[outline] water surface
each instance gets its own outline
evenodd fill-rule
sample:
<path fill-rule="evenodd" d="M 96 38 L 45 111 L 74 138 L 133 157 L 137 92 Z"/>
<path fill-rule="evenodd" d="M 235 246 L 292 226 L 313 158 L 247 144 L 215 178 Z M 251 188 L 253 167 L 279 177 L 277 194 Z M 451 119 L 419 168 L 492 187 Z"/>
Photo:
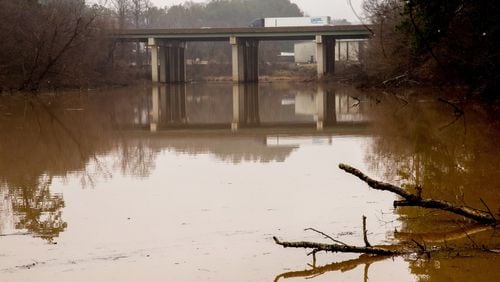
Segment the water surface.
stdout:
<path fill-rule="evenodd" d="M 94 92 L 47 94 L 31 97 L 0 97 L 0 278 L 4 281 L 247 281 L 299 280 L 314 277 L 314 281 L 413 281 L 497 281 L 498 256 L 487 252 L 469 252 L 463 257 L 451 252 L 428 259 L 410 256 L 385 259 L 345 254 L 320 254 L 312 272 L 306 250 L 284 249 L 274 244 L 272 235 L 287 240 L 329 241 L 304 228 L 315 228 L 349 244 L 363 245 L 361 219 L 364 214 L 368 217 L 369 238 L 372 244 L 393 244 L 410 238 L 409 232 L 423 234 L 416 238 L 430 245 L 441 244 L 445 233 L 448 243 L 459 248 L 473 248 L 474 244 L 498 249 L 498 236 L 493 230 L 482 230 L 464 239 L 460 231 L 471 225 L 461 218 L 439 212 L 410 208 L 394 210 L 391 203 L 397 198 L 391 194 L 371 190 L 363 183 L 338 169 L 338 163 L 347 163 L 374 177 L 413 189 L 416 185 L 423 186 L 424 195 L 484 209 L 481 199 L 494 211 L 499 209 L 498 123 L 476 107 L 466 108 L 464 117 L 457 115 L 452 107 L 425 93 L 364 93 L 345 87 L 332 88 L 313 84 L 269 84 L 238 86 L 222 84 L 189 84 L 185 86 L 139 87 Z"/>

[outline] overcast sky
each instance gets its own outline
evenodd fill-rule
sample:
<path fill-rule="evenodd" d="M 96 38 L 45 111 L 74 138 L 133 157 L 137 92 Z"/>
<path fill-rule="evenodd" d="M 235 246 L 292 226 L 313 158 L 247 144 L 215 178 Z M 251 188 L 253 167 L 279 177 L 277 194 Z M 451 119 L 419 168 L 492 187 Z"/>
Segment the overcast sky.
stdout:
<path fill-rule="evenodd" d="M 295 3 L 306 13 L 311 16 L 331 16 L 332 18 L 339 19 L 344 18 L 352 22 L 359 22 L 354 14 L 348 4 L 348 0 L 291 0 L 291 2 Z M 175 4 L 179 4 L 185 2 L 185 0 L 150 0 L 157 6 L 162 7 L 167 6 L 171 6 Z M 352 3 L 358 14 L 362 14 L 361 6 L 362 0 L 351 0 Z M 193 2 L 206 2 L 206 0 L 193 0 Z"/>

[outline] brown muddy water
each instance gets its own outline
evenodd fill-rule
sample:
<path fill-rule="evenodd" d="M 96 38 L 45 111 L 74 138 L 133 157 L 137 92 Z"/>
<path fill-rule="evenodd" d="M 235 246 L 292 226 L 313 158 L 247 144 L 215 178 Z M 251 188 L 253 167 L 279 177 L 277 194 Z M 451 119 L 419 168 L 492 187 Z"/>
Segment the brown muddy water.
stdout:
<path fill-rule="evenodd" d="M 437 100 L 438 94 L 412 91 L 397 93 L 364 93 L 348 88 L 331 88 L 310 84 L 277 83 L 241 86 L 211 83 L 181 86 L 143 87 L 80 93 L 43 94 L 36 97 L 0 97 L 0 281 L 298 281 L 307 279 L 313 281 L 499 281 L 499 235 L 495 230 L 473 226 L 462 218 L 441 212 L 416 208 L 391 208 L 396 196 L 385 192 L 370 190 L 364 183 L 338 169 L 339 162 L 349 164 L 376 178 L 413 189 L 420 184 L 424 195 L 484 209 L 481 199 L 496 213 L 499 209 L 499 123 L 478 107 L 469 104 L 462 115 L 451 106 Z M 321 235 L 303 229 L 315 228 L 349 244 L 362 245 L 362 215 L 368 216 L 369 241 L 373 244 L 397 244 L 402 241 L 417 240 L 429 248 L 446 246 L 449 250 L 428 257 L 412 255 L 390 258 L 370 257 L 347 254 L 318 254 L 315 267 L 307 250 L 282 248 L 274 244 L 272 236 L 291 241 L 307 240 L 329 243 Z"/>

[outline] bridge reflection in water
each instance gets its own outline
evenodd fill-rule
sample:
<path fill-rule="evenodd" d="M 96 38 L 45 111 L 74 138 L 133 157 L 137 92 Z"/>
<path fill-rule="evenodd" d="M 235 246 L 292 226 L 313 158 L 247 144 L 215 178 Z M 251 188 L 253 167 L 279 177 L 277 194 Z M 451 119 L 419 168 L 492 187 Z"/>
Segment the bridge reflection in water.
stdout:
<path fill-rule="evenodd" d="M 149 124 L 149 128 L 153 132 L 160 130 L 207 127 L 224 129 L 225 128 L 237 131 L 244 128 L 301 127 L 315 128 L 320 131 L 327 127 L 364 125 L 368 122 L 365 103 L 361 102 L 360 98 L 352 95 L 349 89 L 341 90 L 331 89 L 319 86 L 311 90 L 290 90 L 285 93 L 266 93 L 267 88 L 255 83 L 223 85 L 215 93 L 203 94 L 198 93 L 197 88 L 188 86 L 184 84 L 156 85 L 151 88 L 151 99 L 148 108 L 149 116 L 145 123 Z M 145 109 L 136 111 L 142 114 Z"/>

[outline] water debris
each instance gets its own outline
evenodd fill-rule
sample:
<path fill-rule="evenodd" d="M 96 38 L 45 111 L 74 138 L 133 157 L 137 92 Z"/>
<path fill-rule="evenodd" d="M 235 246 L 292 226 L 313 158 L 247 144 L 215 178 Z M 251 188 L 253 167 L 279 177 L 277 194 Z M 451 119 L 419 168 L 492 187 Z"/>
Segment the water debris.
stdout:
<path fill-rule="evenodd" d="M 476 245 L 469 235 L 498 227 L 498 223 L 495 217 L 484 201 L 483 202 L 488 211 L 484 211 L 465 206 L 456 206 L 451 203 L 442 200 L 426 199 L 422 197 L 422 187 L 417 187 L 416 194 L 411 193 L 400 187 L 372 179 L 357 169 L 345 164 L 340 164 L 339 168 L 355 176 L 367 183 L 370 187 L 377 190 L 388 191 L 400 196 L 405 200 L 396 200 L 393 207 L 406 206 L 415 206 L 425 208 L 442 210 L 463 216 L 476 222 L 476 225 L 469 228 L 461 228 L 460 230 L 439 234 L 440 240 L 453 240 L 466 237 L 473 242 L 476 249 L 481 249 Z M 447 250 L 447 246 L 443 249 L 435 247 L 428 247 L 423 235 L 418 238 L 420 242 L 407 234 L 395 233 L 401 237 L 406 236 L 409 240 L 406 244 L 377 246 L 372 246 L 368 240 L 366 224 L 366 218 L 364 215 L 362 219 L 363 239 L 365 246 L 357 246 L 349 245 L 335 239 L 323 232 L 312 228 L 304 229 L 313 231 L 334 242 L 330 244 L 304 241 L 292 242 L 281 241 L 277 237 L 273 237 L 275 243 L 286 248 L 296 248 L 313 249 L 308 255 L 313 255 L 313 263 L 315 266 L 317 252 L 324 252 L 359 253 L 363 254 L 381 256 L 392 256 L 416 254 L 423 254 L 430 258 L 431 253 Z M 430 235 L 426 237 L 434 237 Z"/>
<path fill-rule="evenodd" d="M 371 178 L 355 168 L 345 164 L 340 164 L 339 168 L 357 177 L 368 184 L 373 189 L 384 191 L 388 191 L 400 196 L 405 200 L 400 200 L 394 201 L 394 207 L 413 206 L 432 209 L 437 209 L 450 212 L 467 218 L 482 224 L 486 224 L 497 225 L 498 223 L 496 219 L 490 211 L 484 211 L 466 206 L 458 206 L 446 201 L 427 198 L 422 198 L 421 191 L 416 194 L 411 193 L 400 187 L 391 184 L 378 181 Z"/>
<path fill-rule="evenodd" d="M 38 262 L 35 261 L 35 262 L 29 264 L 18 266 L 15 267 L 17 268 L 26 269 L 30 269 L 36 266 L 37 264 L 38 266 Z"/>

